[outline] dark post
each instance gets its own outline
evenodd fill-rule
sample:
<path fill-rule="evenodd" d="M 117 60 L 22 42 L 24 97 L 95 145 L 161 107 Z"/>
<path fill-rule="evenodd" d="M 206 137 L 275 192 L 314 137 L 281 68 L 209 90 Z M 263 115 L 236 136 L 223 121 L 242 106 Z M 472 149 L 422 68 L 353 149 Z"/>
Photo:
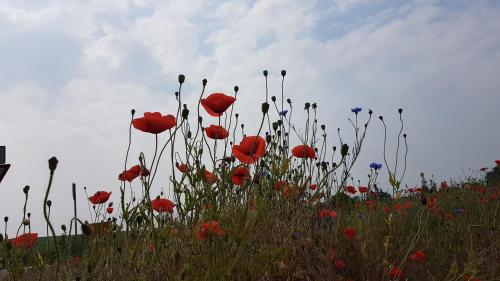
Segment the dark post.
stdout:
<path fill-rule="evenodd" d="M 5 164 L 6 160 L 6 147 L 4 146 L 0 146 L 0 182 L 2 181 L 5 175 L 9 169 L 10 168 L 10 164 Z"/>
<path fill-rule="evenodd" d="M 78 234 L 77 227 L 77 220 L 76 222 L 77 214 L 76 196 L 76 185 L 74 182 L 72 185 L 72 193 L 74 205 L 74 215 L 75 221 L 74 219 L 75 234 L 75 238 Z"/>

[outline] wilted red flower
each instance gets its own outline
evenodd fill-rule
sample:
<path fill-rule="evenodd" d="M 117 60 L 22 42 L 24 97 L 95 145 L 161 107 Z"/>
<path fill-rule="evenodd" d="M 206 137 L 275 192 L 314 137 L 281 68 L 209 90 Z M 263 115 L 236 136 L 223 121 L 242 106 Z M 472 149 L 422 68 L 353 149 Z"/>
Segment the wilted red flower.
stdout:
<path fill-rule="evenodd" d="M 356 234 L 356 232 L 354 228 L 350 227 L 349 227 L 344 230 L 344 234 L 347 239 L 352 240 L 355 238 Z"/>
<path fill-rule="evenodd" d="M 489 168 L 485 167 L 481 167 L 483 168 L 478 169 L 483 172 L 487 170 Z"/>
<path fill-rule="evenodd" d="M 368 190 L 368 188 L 363 186 L 359 186 L 358 189 L 360 193 L 366 193 Z"/>
<path fill-rule="evenodd" d="M 201 104 L 205 109 L 209 115 L 216 117 L 218 117 L 222 115 L 236 100 L 234 97 L 225 95 L 226 94 L 220 93 L 213 93 L 204 99 L 201 99 Z"/>
<path fill-rule="evenodd" d="M 255 162 L 264 155 L 265 151 L 266 144 L 264 138 L 257 136 L 248 136 L 243 138 L 239 145 L 233 145 L 232 152 L 235 157 L 241 162 L 245 164 L 251 164 Z"/>
<path fill-rule="evenodd" d="M 385 213 L 390 213 L 391 211 L 391 209 L 389 207 L 385 206 L 384 205 L 383 210 Z"/>
<path fill-rule="evenodd" d="M 234 168 L 231 173 L 231 180 L 233 184 L 238 185 L 242 185 L 246 180 L 250 179 L 250 173 L 247 167 L 243 166 L 238 166 Z"/>
<path fill-rule="evenodd" d="M 276 190 L 280 190 L 284 188 L 285 186 L 285 189 L 288 185 L 288 182 L 286 181 L 277 181 L 274 185 L 274 189 Z"/>
<path fill-rule="evenodd" d="M 151 244 L 148 244 L 147 248 L 147 252 L 152 253 L 154 250 L 154 245 L 150 243 Z"/>
<path fill-rule="evenodd" d="M 38 233 L 26 233 L 22 235 L 21 235 L 16 238 L 11 240 L 11 242 L 14 247 L 21 248 L 30 249 L 35 244 L 38 237 Z"/>
<path fill-rule="evenodd" d="M 444 220 L 449 222 L 450 221 L 453 219 L 453 214 L 451 213 L 445 213 L 444 216 Z"/>
<path fill-rule="evenodd" d="M 310 187 L 310 190 L 314 190 L 313 191 L 317 189 L 317 184 L 314 184 L 310 185 L 309 189 Z"/>
<path fill-rule="evenodd" d="M 355 194 L 357 192 L 354 186 L 346 186 L 345 188 L 348 193 Z"/>
<path fill-rule="evenodd" d="M 158 134 L 165 131 L 175 127 L 176 123 L 176 118 L 172 115 L 168 115 L 162 116 L 161 112 L 145 112 L 143 117 L 137 118 L 132 121 L 133 127 L 141 131 L 150 133 L 154 134 Z"/>
<path fill-rule="evenodd" d="M 299 145 L 294 147 L 292 150 L 292 155 L 299 158 L 316 158 L 316 153 L 314 149 L 310 146 L 305 144 L 301 145 Z"/>
<path fill-rule="evenodd" d="M 402 208 L 400 204 L 398 203 L 394 205 L 394 210 L 399 211 L 397 212 L 401 211 L 401 207 Z"/>
<path fill-rule="evenodd" d="M 205 181 L 209 184 L 213 184 L 213 183 L 217 182 L 218 178 L 216 174 L 215 176 L 214 174 L 210 172 L 205 170 L 204 173 L 204 177 Z"/>
<path fill-rule="evenodd" d="M 176 167 L 179 168 L 177 169 L 183 173 L 185 173 L 191 171 L 191 167 L 190 167 L 187 165 L 182 163 L 180 164 L 176 163 Z"/>
<path fill-rule="evenodd" d="M 465 279 L 463 280 L 468 281 L 479 281 L 481 280 L 477 278 L 471 279 L 469 275 L 465 275 L 464 277 Z"/>
<path fill-rule="evenodd" d="M 210 125 L 210 127 L 204 129 L 205 132 L 208 138 L 215 139 L 224 139 L 228 137 L 229 136 L 229 132 L 223 127 L 222 126 Z"/>
<path fill-rule="evenodd" d="M 416 190 L 414 191 L 419 192 L 423 192 L 423 188 L 422 187 L 418 187 L 414 189 Z"/>
<path fill-rule="evenodd" d="M 475 188 L 477 192 L 482 193 L 486 193 L 486 188 L 483 186 L 478 186 Z"/>
<path fill-rule="evenodd" d="M 426 259 L 426 256 L 424 252 L 419 250 L 418 250 L 412 255 L 410 255 L 410 259 L 417 262 L 422 263 L 424 263 Z"/>
<path fill-rule="evenodd" d="M 487 197 L 484 198 L 483 197 L 480 201 L 480 204 L 485 205 L 487 205 L 489 201 Z"/>
<path fill-rule="evenodd" d="M 147 176 L 149 175 L 149 171 L 146 169 L 141 169 L 141 167 L 140 165 L 136 165 L 125 171 L 120 174 L 118 178 L 121 181 L 126 181 L 131 182 L 140 175 L 141 176 Z"/>
<path fill-rule="evenodd" d="M 206 239 L 210 236 L 217 236 L 219 237 L 224 235 L 224 231 L 223 230 L 220 226 L 219 221 L 208 221 L 210 222 L 201 223 L 200 228 L 196 234 L 197 239 L 202 240 Z"/>
<path fill-rule="evenodd" d="M 319 216 L 322 218 L 328 217 L 335 218 L 337 217 L 337 212 L 336 212 L 332 210 L 326 209 L 322 209 L 321 211 L 320 209 Z"/>
<path fill-rule="evenodd" d="M 448 183 L 446 181 L 442 181 L 440 184 L 440 189 L 447 189 L 448 187 Z"/>
<path fill-rule="evenodd" d="M 108 214 L 112 214 L 113 210 L 113 207 L 108 207 L 106 210 L 106 211 Z"/>
<path fill-rule="evenodd" d="M 365 205 L 367 208 L 368 209 L 374 209 L 376 207 L 377 203 L 377 201 L 375 200 L 367 200 L 366 202 L 365 200 Z"/>
<path fill-rule="evenodd" d="M 157 198 L 151 201 L 152 209 L 160 213 L 167 212 L 169 213 L 173 213 L 173 210 L 176 205 L 171 201 L 167 199 L 158 197 Z"/>
<path fill-rule="evenodd" d="M 403 208 L 407 210 L 411 209 L 413 206 L 412 202 L 410 201 L 408 201 L 403 204 Z"/>
<path fill-rule="evenodd" d="M 392 268 L 389 273 L 389 277 L 390 276 L 393 278 L 403 278 L 405 276 L 404 272 L 397 267 L 392 267 Z"/>
<path fill-rule="evenodd" d="M 94 204 L 102 204 L 108 201 L 109 198 L 112 192 L 98 191 L 92 196 L 88 198 L 91 203 Z"/>
<path fill-rule="evenodd" d="M 495 160 L 496 165 L 500 165 L 500 160 Z"/>
<path fill-rule="evenodd" d="M 341 270 L 339 269 L 344 269 L 346 266 L 346 264 L 341 260 L 336 260 L 335 263 L 335 268 Z"/>

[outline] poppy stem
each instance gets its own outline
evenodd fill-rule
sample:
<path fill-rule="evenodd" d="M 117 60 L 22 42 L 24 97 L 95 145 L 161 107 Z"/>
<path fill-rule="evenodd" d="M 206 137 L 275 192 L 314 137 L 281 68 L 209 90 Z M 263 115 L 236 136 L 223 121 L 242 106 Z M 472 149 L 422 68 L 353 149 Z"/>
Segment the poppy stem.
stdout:
<path fill-rule="evenodd" d="M 53 227 L 50 221 L 47 208 L 47 204 L 48 198 L 53 180 L 54 170 L 50 170 L 50 176 L 48 185 L 45 196 L 43 205 L 44 207 L 43 211 L 44 213 L 44 217 L 48 226 L 50 228 L 53 239 L 57 258 L 56 265 L 56 275 L 54 280 L 58 280 L 59 268 L 60 263 L 59 260 L 59 251 L 56 238 L 55 232 Z"/>

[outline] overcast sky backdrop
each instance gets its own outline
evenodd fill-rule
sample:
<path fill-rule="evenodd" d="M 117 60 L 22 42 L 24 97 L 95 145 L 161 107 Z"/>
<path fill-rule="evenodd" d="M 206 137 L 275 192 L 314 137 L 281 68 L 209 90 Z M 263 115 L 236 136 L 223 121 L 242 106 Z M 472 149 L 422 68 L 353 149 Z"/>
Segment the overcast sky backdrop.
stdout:
<path fill-rule="evenodd" d="M 100 190 L 113 191 L 112 200 L 117 201 L 119 193 L 117 175 L 122 169 L 126 147 L 130 109 L 135 108 L 140 115 L 145 111 L 173 112 L 176 106 L 174 98 L 178 73 L 186 74 L 184 101 L 193 107 L 201 89 L 201 79 L 208 78 L 208 92 L 231 92 L 234 85 L 239 85 L 241 90 L 235 109 L 250 128 L 254 128 L 254 114 L 259 114 L 264 95 L 263 69 L 269 69 L 271 95 L 279 95 L 280 69 L 288 70 L 284 91 L 300 109 L 305 101 L 318 102 L 319 122 L 326 124 L 332 140 L 339 126 L 348 136 L 350 107 L 363 107 L 362 117 L 366 118 L 368 109 L 385 116 L 393 140 L 397 132 L 397 108 L 403 107 L 410 150 L 406 184 L 418 185 L 421 170 L 439 180 L 460 176 L 463 170 L 493 165 L 494 160 L 500 158 L 500 131 L 499 127 L 500 99 L 500 0 L 405 1 L 385 0 L 296 0 L 230 1 L 197 0 L 187 1 L 111 0 L 78 1 L 0 0 L 0 145 L 7 145 L 7 162 L 13 166 L 0 185 L 0 216 L 11 216 L 9 232 L 12 236 L 22 215 L 23 186 L 31 185 L 31 195 L 27 210 L 33 212 L 33 229 L 44 233 L 42 201 L 48 178 L 47 159 L 56 155 L 60 161 L 52 194 L 54 216 L 57 224 L 68 223 L 71 216 L 71 183 L 76 182 L 79 188 L 80 214 L 88 214 L 82 186 L 86 185 L 90 193 Z M 363 153 L 353 175 L 365 181 L 370 161 L 382 162 L 383 127 L 376 117 L 369 128 Z M 154 137 L 134 131 L 131 158 L 135 162 L 139 152 L 151 153 Z M 168 172 L 163 172 L 153 192 L 168 186 Z M 388 174 L 384 171 L 380 182 L 385 185 Z"/>

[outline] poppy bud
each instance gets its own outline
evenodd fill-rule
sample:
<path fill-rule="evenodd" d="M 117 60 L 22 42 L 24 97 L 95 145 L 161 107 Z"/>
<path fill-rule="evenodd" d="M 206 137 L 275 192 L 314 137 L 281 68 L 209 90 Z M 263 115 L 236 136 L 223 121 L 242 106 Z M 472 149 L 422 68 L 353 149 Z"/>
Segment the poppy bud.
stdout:
<path fill-rule="evenodd" d="M 288 104 L 291 104 L 292 103 L 291 99 L 288 98 L 287 101 Z"/>
<path fill-rule="evenodd" d="M 22 222 L 22 224 L 26 226 L 30 225 L 30 220 L 28 219 L 24 219 Z"/>
<path fill-rule="evenodd" d="M 398 110 L 399 114 L 402 114 L 403 110 L 404 109 L 399 108 Z"/>
<path fill-rule="evenodd" d="M 187 107 L 184 107 L 182 111 L 182 115 L 183 119 L 187 119 L 188 115 L 189 115 L 189 109 L 188 111 Z"/>
<path fill-rule="evenodd" d="M 135 109 L 132 109 L 131 111 L 131 115 L 134 116 L 135 112 Z"/>
<path fill-rule="evenodd" d="M 279 126 L 277 122 L 273 122 L 272 125 L 273 130 L 276 131 L 277 130 Z"/>
<path fill-rule="evenodd" d="M 265 71 L 264 69 L 263 74 L 266 78 L 268 75 L 268 71 L 266 70 Z"/>
<path fill-rule="evenodd" d="M 406 138 L 407 136 L 406 132 L 404 135 L 403 133 L 403 137 Z"/>
<path fill-rule="evenodd" d="M 274 103 L 276 101 L 276 97 L 274 96 L 272 96 L 271 99 Z"/>
<path fill-rule="evenodd" d="M 26 194 L 28 194 L 30 187 L 27 185 L 23 188 L 23 192 Z"/>
<path fill-rule="evenodd" d="M 241 124 L 241 129 L 244 129 L 244 124 Z"/>
<path fill-rule="evenodd" d="M 50 200 L 48 200 L 47 203 L 46 203 L 49 208 L 51 207 L 52 203 L 52 201 Z"/>
<path fill-rule="evenodd" d="M 307 110 L 310 108 L 310 104 L 311 103 L 307 102 L 306 101 L 304 109 Z"/>
<path fill-rule="evenodd" d="M 383 116 L 379 116 L 379 119 L 382 120 L 383 120 Z"/>
<path fill-rule="evenodd" d="M 373 112 L 370 108 L 368 112 L 370 116 L 371 114 L 372 116 Z"/>
<path fill-rule="evenodd" d="M 180 84 L 184 83 L 185 79 L 185 75 L 181 74 L 178 76 L 178 80 Z"/>
<path fill-rule="evenodd" d="M 237 113 L 235 113 L 235 117 L 238 118 L 239 116 L 239 114 Z"/>
<path fill-rule="evenodd" d="M 323 131 L 327 128 L 326 127 L 325 125 L 322 125 L 320 126 Z"/>
<path fill-rule="evenodd" d="M 175 96 L 178 97 L 179 96 L 179 92 L 175 92 Z"/>
<path fill-rule="evenodd" d="M 187 137 L 189 140 L 192 136 L 192 133 L 193 132 L 189 131 L 187 133 Z"/>
<path fill-rule="evenodd" d="M 207 84 L 207 79 L 203 79 L 202 82 L 203 86 L 206 86 Z"/>
<path fill-rule="evenodd" d="M 315 103 L 313 103 L 312 106 L 313 109 L 316 109 L 317 108 L 317 104 Z"/>
<path fill-rule="evenodd" d="M 332 147 L 334 152 L 335 152 L 337 148 L 335 147 L 337 146 L 334 146 Z"/>
<path fill-rule="evenodd" d="M 269 103 L 265 102 L 263 103 L 262 104 L 262 110 L 263 114 L 267 114 L 269 109 Z"/>
<path fill-rule="evenodd" d="M 269 143 L 271 142 L 271 135 L 267 135 L 266 138 L 266 142 Z"/>
<path fill-rule="evenodd" d="M 282 77 L 286 76 L 286 70 L 281 70 L 281 76 L 284 76 Z"/>
<path fill-rule="evenodd" d="M 327 168 L 327 163 L 323 161 L 321 164 L 322 168 L 322 169 L 326 170 Z"/>
<path fill-rule="evenodd" d="M 65 232 L 66 232 L 66 228 L 67 229 L 65 224 L 62 224 L 61 227 L 62 231 Z"/>
<path fill-rule="evenodd" d="M 7 223 L 9 219 L 9 217 L 7 216 L 4 217 L 4 222 Z"/>
<path fill-rule="evenodd" d="M 238 86 L 234 86 L 234 91 L 237 93 L 239 91 L 239 87 Z"/>
<path fill-rule="evenodd" d="M 49 170 L 52 172 L 54 172 L 57 167 L 58 161 L 56 157 L 53 157 L 48 160 L 49 164 Z"/>
<path fill-rule="evenodd" d="M 344 157 L 348 154 L 349 150 L 349 146 L 347 144 L 343 144 L 341 148 L 341 155 Z"/>
<path fill-rule="evenodd" d="M 27 213 L 28 218 L 32 217 L 31 216 L 31 213 Z"/>

